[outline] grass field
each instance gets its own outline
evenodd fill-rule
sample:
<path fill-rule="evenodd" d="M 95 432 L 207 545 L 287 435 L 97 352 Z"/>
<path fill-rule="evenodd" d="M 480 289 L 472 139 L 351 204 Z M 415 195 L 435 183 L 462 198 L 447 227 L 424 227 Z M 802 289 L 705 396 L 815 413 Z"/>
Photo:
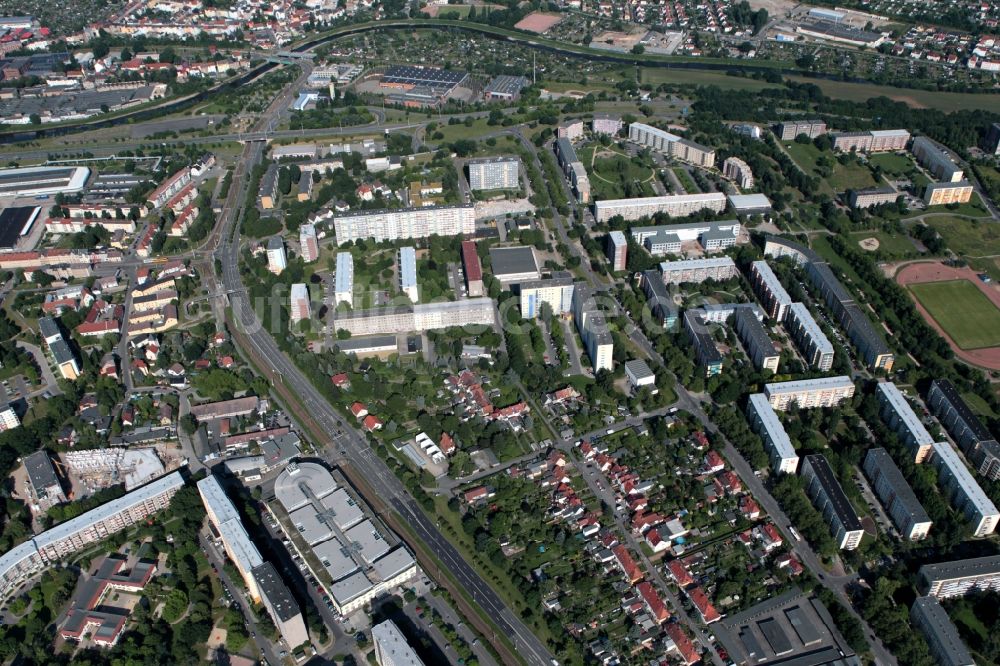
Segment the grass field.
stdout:
<path fill-rule="evenodd" d="M 851 237 L 856 243 L 868 238 L 876 238 L 879 242 L 879 251 L 888 257 L 897 258 L 908 256 L 915 253 L 916 249 L 912 242 L 905 236 L 897 234 L 892 234 L 881 231 L 859 231 L 851 233 Z"/>
<path fill-rule="evenodd" d="M 935 229 L 943 238 L 947 247 L 957 254 L 969 257 L 979 257 L 1000 254 L 1000 224 L 989 221 L 980 221 L 948 216 L 935 216 L 926 218 L 925 222 Z"/>
<path fill-rule="evenodd" d="M 881 85 L 822 80 L 799 76 L 790 76 L 786 79 L 802 83 L 811 83 L 816 85 L 828 96 L 846 100 L 862 102 L 871 98 L 884 97 L 900 101 L 917 108 L 926 107 L 939 109 L 946 112 L 970 109 L 996 110 L 998 102 L 997 96 L 988 94 L 954 93 L 889 87 Z"/>
<path fill-rule="evenodd" d="M 867 166 L 855 163 L 850 163 L 844 166 L 838 163 L 834 165 L 833 174 L 828 180 L 831 187 L 838 192 L 850 189 L 862 189 L 879 186 L 878 185 Z"/>
<path fill-rule="evenodd" d="M 637 163 L 626 155 L 617 153 L 613 156 L 600 156 L 593 158 L 595 147 L 588 147 L 580 150 L 579 157 L 589 172 L 592 191 L 592 196 L 596 199 L 615 199 L 636 196 L 655 196 L 655 191 L 650 180 L 654 175 L 652 170 Z"/>
<path fill-rule="evenodd" d="M 965 349 L 973 349 L 1000 346 L 1000 310 L 973 284 L 965 280 L 951 280 L 947 281 L 910 285 L 909 288 L 917 299 L 960 348 Z"/>
<path fill-rule="evenodd" d="M 642 68 L 641 73 L 641 83 L 647 83 L 655 86 L 664 83 L 682 85 L 698 85 L 707 86 L 714 85 L 726 89 L 757 91 L 769 88 L 784 88 L 782 84 L 767 83 L 769 82 L 739 77 L 729 76 L 723 73 L 710 71 L 688 70 L 677 68 Z"/>
<path fill-rule="evenodd" d="M 886 174 L 895 175 L 903 175 L 915 169 L 914 163 L 906 156 L 893 153 L 882 153 L 878 154 L 870 155 L 868 159 L 871 164 L 881 167 Z"/>

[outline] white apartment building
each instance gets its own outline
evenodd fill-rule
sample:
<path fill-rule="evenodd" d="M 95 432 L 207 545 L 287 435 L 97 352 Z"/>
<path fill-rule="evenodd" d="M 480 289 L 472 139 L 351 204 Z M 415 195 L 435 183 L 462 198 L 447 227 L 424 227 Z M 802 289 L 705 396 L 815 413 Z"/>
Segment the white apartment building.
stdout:
<path fill-rule="evenodd" d="M 766 261 L 761 260 L 752 262 L 750 276 L 753 287 L 765 310 L 771 318 L 779 322 L 783 322 L 792 303 L 792 299 L 784 288 L 780 281 Z"/>
<path fill-rule="evenodd" d="M 834 348 L 805 305 L 800 302 L 794 302 L 789 308 L 783 325 L 795 342 L 800 352 L 807 362 L 815 368 L 825 372 L 831 369 L 834 358 Z"/>
<path fill-rule="evenodd" d="M 485 190 L 518 189 L 520 185 L 519 172 L 519 160 L 514 157 L 496 157 L 471 160 L 467 162 L 470 188 L 476 191 Z"/>
<path fill-rule="evenodd" d="M 931 452 L 934 440 L 910 405 L 907 399 L 893 382 L 880 382 L 876 391 L 880 407 L 881 416 L 886 423 L 902 440 L 910 449 L 913 456 L 913 462 L 919 464 L 925 461 Z"/>
<path fill-rule="evenodd" d="M 384 308 L 346 313 L 339 313 L 335 316 L 334 325 L 337 329 L 343 329 L 354 335 L 377 335 L 392 334 L 440 329 L 455 326 L 495 326 L 495 310 L 492 299 L 484 297 L 448 302 L 443 302 Z"/>
<path fill-rule="evenodd" d="M 419 303 L 419 297 L 417 279 L 416 256 L 415 248 L 410 246 L 400 248 L 398 255 L 398 275 L 400 292 L 406 295 L 412 303 Z"/>
<path fill-rule="evenodd" d="M 518 283 L 520 302 L 521 317 L 528 319 L 535 318 L 539 315 L 543 303 L 548 304 L 554 317 L 572 312 L 573 295 L 575 287 L 572 276 L 567 273 L 563 273 L 547 279 L 534 280 Z"/>
<path fill-rule="evenodd" d="M 373 239 L 377 242 L 429 237 L 436 234 L 441 236 L 470 235 L 475 232 L 475 212 L 472 204 L 450 206 L 432 206 L 372 211 L 364 211 L 335 216 L 331 219 L 335 228 L 336 240 L 339 245 L 363 239 Z"/>
<path fill-rule="evenodd" d="M 353 308 L 354 272 L 353 255 L 349 252 L 338 252 L 336 256 L 336 263 L 334 297 L 335 306 L 341 303 L 346 303 Z"/>
<path fill-rule="evenodd" d="M 306 283 L 295 283 L 291 286 L 290 295 L 290 321 L 292 325 L 310 317 L 309 294 Z"/>
<path fill-rule="evenodd" d="M 735 262 L 729 257 L 724 257 L 663 262 L 660 265 L 660 271 L 664 284 L 699 283 L 709 279 L 720 281 L 730 279 L 739 275 Z"/>
<path fill-rule="evenodd" d="M 303 223 L 300 227 L 300 238 L 301 256 L 306 263 L 310 263 L 317 260 L 319 256 L 319 247 L 315 224 Z"/>
<path fill-rule="evenodd" d="M 723 175 L 737 184 L 743 190 L 754 188 L 754 179 L 752 171 L 749 165 L 743 160 L 737 157 L 729 157 L 723 163 Z"/>
<path fill-rule="evenodd" d="M 9 406 L 0 411 L 0 432 L 10 430 L 20 426 L 21 424 L 19 417 L 12 407 Z"/>
<path fill-rule="evenodd" d="M 629 127 L 629 140 L 675 158 L 708 168 L 712 168 L 715 164 L 715 150 L 666 131 L 641 123 L 631 123 Z"/>
<path fill-rule="evenodd" d="M 972 525 L 974 536 L 980 537 L 992 534 L 1000 521 L 1000 512 L 975 480 L 957 452 L 948 441 L 933 444 L 933 463 L 938 473 L 938 480 L 954 507 L 965 515 Z"/>
<path fill-rule="evenodd" d="M 727 205 L 726 194 L 719 192 L 712 193 L 684 194 L 597 201 L 594 205 L 595 220 L 599 223 L 603 223 L 620 214 L 627 221 L 632 221 L 662 213 L 675 217 L 684 217 L 703 210 L 710 210 L 717 213 L 723 212 Z"/>
<path fill-rule="evenodd" d="M 792 474 L 796 473 L 799 463 L 799 457 L 779 418 L 770 404 L 765 394 L 757 393 L 749 396 L 747 407 L 747 416 L 752 429 L 761 437 L 768 452 L 772 468 L 775 472 Z"/>
<path fill-rule="evenodd" d="M 799 408 L 831 407 L 851 398 L 855 391 L 855 386 L 849 376 L 838 376 L 786 382 L 765 384 L 765 393 L 771 406 L 778 411 L 787 411 L 793 404 Z"/>
<path fill-rule="evenodd" d="M 378 666 L 424 666 L 424 664 L 396 626 L 391 620 L 386 620 L 372 627 L 371 634 L 375 655 L 375 659 Z"/>
<path fill-rule="evenodd" d="M 952 160 L 950 156 L 927 137 L 921 136 L 913 139 L 911 151 L 921 165 L 931 172 L 937 180 L 947 183 L 956 183 L 964 179 L 964 171 Z"/>
<path fill-rule="evenodd" d="M 284 245 L 280 236 L 274 236 L 268 240 L 266 252 L 269 271 L 275 274 L 279 274 L 287 268 L 287 260 Z"/>
<path fill-rule="evenodd" d="M 229 559 L 240 573 L 252 599 L 258 604 L 261 600 L 260 592 L 251 571 L 263 563 L 263 558 L 246 531 L 237 510 L 214 475 L 210 474 L 196 484 L 210 522 Z"/>

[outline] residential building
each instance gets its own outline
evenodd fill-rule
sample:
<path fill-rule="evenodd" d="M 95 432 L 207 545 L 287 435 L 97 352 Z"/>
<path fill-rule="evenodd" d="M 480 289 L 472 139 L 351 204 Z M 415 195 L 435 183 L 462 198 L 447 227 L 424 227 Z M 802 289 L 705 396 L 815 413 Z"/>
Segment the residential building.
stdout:
<path fill-rule="evenodd" d="M 804 380 L 765 384 L 765 392 L 772 407 L 779 411 L 786 411 L 794 405 L 800 408 L 833 407 L 854 396 L 855 388 L 854 384 L 849 376 L 837 376 Z"/>
<path fill-rule="evenodd" d="M 92 544 L 97 543 L 130 526 L 143 521 L 150 515 L 167 507 L 171 498 L 185 484 L 180 472 L 173 472 L 127 494 L 64 522 L 23 542 L 0 556 L 0 597 L 6 597 L 34 574 L 49 567 Z"/>
<path fill-rule="evenodd" d="M 930 183 L 925 187 L 923 198 L 925 204 L 929 206 L 967 203 L 971 200 L 973 193 L 973 186 L 968 181 L 962 180 L 955 182 L 948 182 Z"/>
<path fill-rule="evenodd" d="M 694 283 L 699 284 L 709 279 L 719 281 L 731 279 L 737 276 L 738 272 L 735 262 L 727 256 L 717 258 L 697 259 L 664 262 L 660 264 L 661 281 L 666 285 L 688 283 Z"/>
<path fill-rule="evenodd" d="M 262 177 L 259 186 L 258 199 L 261 208 L 265 210 L 273 209 L 277 202 L 279 197 L 277 185 L 278 185 L 278 165 L 272 163 L 268 167 Z"/>
<path fill-rule="evenodd" d="M 571 141 L 583 138 L 584 132 L 584 123 L 582 119 L 572 119 L 561 122 L 557 127 L 557 138 L 564 138 Z"/>
<path fill-rule="evenodd" d="M 972 411 L 951 382 L 946 379 L 932 380 L 926 404 L 941 422 L 980 475 L 990 480 L 1000 479 L 1000 444 Z"/>
<path fill-rule="evenodd" d="M 913 139 L 911 151 L 919 163 L 923 166 L 939 181 L 946 183 L 957 183 L 964 179 L 964 172 L 951 158 L 948 153 L 941 148 L 933 141 L 924 135 Z"/>
<path fill-rule="evenodd" d="M 736 134 L 756 140 L 762 140 L 762 131 L 760 127 L 756 125 L 746 124 L 735 124 L 730 126 L 730 129 Z"/>
<path fill-rule="evenodd" d="M 972 525 L 974 537 L 986 536 L 994 532 L 1000 519 L 1000 512 L 975 480 L 954 448 L 947 442 L 934 443 L 932 461 L 938 473 L 938 480 L 954 507 L 965 515 Z"/>
<path fill-rule="evenodd" d="M 293 325 L 310 317 L 309 293 L 306 283 L 295 283 L 291 286 L 290 295 L 290 323 Z"/>
<path fill-rule="evenodd" d="M 825 457 L 825 455 L 806 455 L 802 461 L 802 469 L 801 474 L 806 484 L 806 490 L 817 509 L 821 513 L 828 524 L 840 550 L 855 550 L 860 544 L 864 531 L 856 512 L 836 478 Z"/>
<path fill-rule="evenodd" d="M 286 644 L 292 649 L 307 643 L 309 638 L 300 608 L 286 585 L 271 562 L 265 562 L 251 570 L 252 577 L 261 596 L 261 601 Z"/>
<path fill-rule="evenodd" d="M 261 603 L 261 594 L 252 572 L 263 563 L 263 558 L 243 526 L 239 513 L 214 475 L 210 474 L 196 483 L 216 540 L 221 543 L 229 560 L 240 574 L 251 598 L 257 603 Z"/>
<path fill-rule="evenodd" d="M 415 247 L 407 246 L 400 248 L 398 255 L 398 275 L 400 292 L 406 295 L 412 303 L 419 303 L 419 296 L 417 280 L 416 255 Z"/>
<path fill-rule="evenodd" d="M 475 241 L 471 240 L 463 240 L 461 249 L 467 292 L 467 296 L 472 297 L 482 297 L 484 292 L 482 268 Z"/>
<path fill-rule="evenodd" d="M 625 363 L 625 375 L 634 390 L 638 390 L 645 386 L 655 387 L 655 375 L 644 360 L 640 359 L 633 359 Z"/>
<path fill-rule="evenodd" d="M 429 206 L 371 211 L 361 211 L 332 216 L 332 220 L 338 245 L 364 239 L 373 239 L 377 242 L 424 238 L 434 235 L 446 236 L 463 235 L 472 235 L 475 231 L 475 212 L 472 204 L 448 206 Z"/>
<path fill-rule="evenodd" d="M 809 311 L 806 305 L 800 302 L 795 302 L 790 305 L 784 324 L 805 360 L 816 369 L 825 372 L 831 369 L 834 358 L 834 348 L 822 330 Z"/>
<path fill-rule="evenodd" d="M 895 203 L 900 195 L 893 187 L 878 187 L 849 191 L 848 201 L 849 205 L 852 209 L 865 209 L 880 205 Z"/>
<path fill-rule="evenodd" d="M 768 452 L 772 468 L 775 472 L 792 474 L 796 473 L 799 463 L 799 457 L 779 418 L 763 393 L 758 393 L 749 395 L 747 407 L 747 417 L 752 430 L 761 437 Z"/>
<path fill-rule="evenodd" d="M 422 304 L 410 305 L 336 313 L 334 317 L 335 329 L 348 331 L 354 336 L 395 334 L 410 332 L 418 332 L 452 327 L 475 326 L 495 327 L 496 323 L 495 308 L 491 299 L 486 297 Z"/>
<path fill-rule="evenodd" d="M 336 266 L 334 278 L 335 283 L 334 290 L 334 297 L 335 307 L 341 303 L 345 303 L 353 308 L 354 272 L 354 268 L 353 255 L 349 252 L 338 252 L 336 256 Z"/>
<path fill-rule="evenodd" d="M 66 502 L 67 499 L 48 453 L 44 449 L 26 456 L 23 460 L 26 475 L 28 494 L 34 509 L 47 509 L 53 505 Z"/>
<path fill-rule="evenodd" d="M 518 189 L 520 185 L 519 170 L 519 160 L 515 157 L 493 157 L 467 161 L 470 188 L 475 191 L 485 190 Z"/>
<path fill-rule="evenodd" d="M 643 246 L 654 256 L 680 253 L 683 243 L 697 240 L 706 252 L 719 251 L 736 244 L 742 227 L 738 220 L 728 220 L 728 221 L 632 227 L 629 232 L 635 242 Z"/>
<path fill-rule="evenodd" d="M 590 184 L 586 169 L 580 161 L 569 138 L 560 135 L 555 144 L 555 151 L 564 174 L 570 182 L 579 202 L 585 204 L 590 202 Z M 582 136 L 582 122 L 580 132 Z"/>
<path fill-rule="evenodd" d="M 409 644 L 392 620 L 386 620 L 373 626 L 371 630 L 371 636 L 374 649 L 375 661 L 379 666 L 424 666 L 424 663 Z"/>
<path fill-rule="evenodd" d="M 9 404 L 6 408 L 0 409 L 0 432 L 6 431 L 20 426 L 21 422 L 16 412 Z"/>
<path fill-rule="evenodd" d="M 607 237 L 606 242 L 606 253 L 613 272 L 617 272 L 626 270 L 627 262 L 627 253 L 628 249 L 627 240 L 623 232 L 619 231 L 611 231 Z"/>
<path fill-rule="evenodd" d="M 989 556 L 922 565 L 917 572 L 918 579 L 917 588 L 921 594 L 940 599 L 952 598 L 978 592 L 993 591 L 1000 591 L 1000 555 Z"/>
<path fill-rule="evenodd" d="M 776 275 L 765 260 L 751 262 L 750 276 L 752 285 L 756 294 L 770 317 L 779 322 L 784 322 L 788 309 L 792 305 L 792 300 Z"/>
<path fill-rule="evenodd" d="M 983 142 L 983 149 L 986 153 L 994 155 L 1000 155 L 1000 123 L 992 123 L 988 129 Z"/>
<path fill-rule="evenodd" d="M 909 142 L 910 136 L 908 131 L 900 129 L 898 130 L 874 130 L 870 131 L 831 133 L 834 150 L 846 152 L 854 151 L 861 152 L 883 152 L 904 150 Z"/>
<path fill-rule="evenodd" d="M 300 238 L 301 256 L 306 263 L 310 263 L 319 259 L 319 248 L 316 230 L 314 224 L 304 223 L 300 227 Z"/>
<path fill-rule="evenodd" d="M 280 236 L 272 236 L 268 241 L 266 251 L 269 271 L 275 274 L 279 274 L 287 268 L 287 260 L 283 241 Z"/>
<path fill-rule="evenodd" d="M 752 189 L 754 185 L 754 178 L 750 166 L 743 160 L 737 157 L 729 157 L 723 163 L 723 175 L 737 184 L 742 189 Z"/>
<path fill-rule="evenodd" d="M 661 274 L 654 270 L 647 270 L 642 273 L 641 283 L 653 314 L 664 328 L 672 329 L 677 325 L 679 309 L 670 296 L 664 283 Z"/>
<path fill-rule="evenodd" d="M 865 458 L 863 467 L 873 489 L 896 527 L 904 538 L 911 541 L 921 540 L 927 536 L 932 522 L 908 483 L 886 449 L 877 447 L 869 450 Z"/>
<path fill-rule="evenodd" d="M 727 203 L 726 194 L 719 192 L 693 194 L 683 194 L 597 201 L 594 205 L 594 213 L 597 223 L 604 223 L 619 215 L 626 221 L 633 221 L 661 213 L 674 217 L 684 217 L 703 210 L 709 210 L 716 213 L 722 213 L 726 208 Z"/>
<path fill-rule="evenodd" d="M 685 311 L 683 317 L 685 330 L 689 335 L 694 346 L 699 365 L 705 368 L 705 374 L 709 377 L 722 373 L 723 357 L 716 346 L 714 338 L 704 323 L 704 310 L 692 309 Z"/>
<path fill-rule="evenodd" d="M 821 120 L 792 120 L 779 123 L 777 129 L 777 133 L 781 141 L 791 141 L 801 134 L 805 134 L 808 138 L 813 139 L 827 132 L 827 126 L 825 122 Z"/>
<path fill-rule="evenodd" d="M 42 317 L 38 320 L 41 336 L 45 341 L 54 362 L 62 377 L 73 382 L 80 376 L 81 370 L 78 360 L 62 335 L 61 330 L 55 320 L 50 317 Z"/>
<path fill-rule="evenodd" d="M 521 316 L 530 319 L 539 316 L 542 304 L 547 304 L 551 309 L 553 315 L 558 316 L 572 312 L 573 304 L 573 296 L 575 287 L 572 275 L 567 272 L 561 272 L 550 278 L 520 282 L 518 286 L 520 301 Z"/>
<path fill-rule="evenodd" d="M 493 275 L 505 286 L 524 281 L 540 280 L 540 273 L 533 248 L 529 246 L 515 246 L 511 247 L 490 247 L 490 256 Z"/>
<path fill-rule="evenodd" d="M 764 325 L 749 309 L 739 309 L 735 315 L 736 329 L 740 339 L 748 355 L 757 369 L 766 369 L 777 374 L 780 356 Z"/>
<path fill-rule="evenodd" d="M 607 135 L 616 136 L 620 132 L 624 125 L 621 117 L 600 113 L 595 113 L 592 123 L 592 133 L 596 135 Z"/>
<path fill-rule="evenodd" d="M 881 417 L 909 448 L 912 454 L 914 463 L 919 464 L 925 461 L 931 453 L 934 440 L 924 426 L 921 420 L 913 410 L 905 396 L 893 382 L 882 382 L 877 387 L 876 392 L 880 406 Z"/>
<path fill-rule="evenodd" d="M 642 123 L 634 122 L 629 125 L 629 141 L 647 147 L 674 158 L 707 168 L 715 167 L 715 150 L 666 131 Z"/>
<path fill-rule="evenodd" d="M 184 167 L 166 179 L 147 197 L 147 201 L 155 208 L 160 208 L 169 201 L 172 197 L 183 189 L 187 184 L 191 182 L 191 171 L 190 167 Z M 85 169 L 86 173 L 82 181 L 85 182 L 89 173 L 89 169 Z"/>
<path fill-rule="evenodd" d="M 250 415 L 260 410 L 262 405 L 267 405 L 256 396 L 247 396 L 245 397 L 232 399 L 191 406 L 190 413 L 200 422 L 238 417 Z"/>
<path fill-rule="evenodd" d="M 572 304 L 575 324 L 590 358 L 593 369 L 595 373 L 603 369 L 613 371 L 613 339 L 608 328 L 603 314 L 598 306 L 593 288 L 581 285 L 574 288 Z"/>
<path fill-rule="evenodd" d="M 975 662 L 961 639 L 958 630 L 936 597 L 925 596 L 916 598 L 911 608 L 910 617 L 912 622 L 923 634 L 930 649 L 931 654 L 940 666 L 975 666 Z"/>
<path fill-rule="evenodd" d="M 157 570 L 154 562 L 135 561 L 131 567 L 127 567 L 128 561 L 120 556 L 109 556 L 102 560 L 95 573 L 82 581 L 74 594 L 59 631 L 60 635 L 64 640 L 81 641 L 86 637 L 99 647 L 110 647 L 116 645 L 124 629 L 129 617 L 128 607 L 118 608 L 116 604 L 103 604 L 110 592 L 116 597 L 119 592 L 131 595 L 139 595 Z"/>

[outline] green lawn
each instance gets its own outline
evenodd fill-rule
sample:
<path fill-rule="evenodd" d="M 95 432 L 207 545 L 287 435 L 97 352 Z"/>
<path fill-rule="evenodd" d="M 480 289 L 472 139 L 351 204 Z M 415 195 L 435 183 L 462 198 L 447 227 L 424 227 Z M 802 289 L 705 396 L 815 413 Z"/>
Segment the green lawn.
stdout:
<path fill-rule="evenodd" d="M 690 194 L 696 194 L 700 192 L 700 190 L 694 182 L 688 171 L 683 167 L 674 167 L 672 170 L 686 191 Z"/>
<path fill-rule="evenodd" d="M 933 211 L 946 211 L 954 213 L 956 215 L 962 215 L 970 217 L 989 217 L 989 214 L 982 202 L 978 193 L 973 192 L 969 202 L 952 207 L 944 206 L 936 206 L 928 210 Z"/>
<path fill-rule="evenodd" d="M 901 175 L 906 174 L 915 168 L 915 166 L 910 158 L 905 155 L 890 153 L 881 153 L 869 156 L 869 162 L 873 165 L 880 166 L 885 173 L 893 175 Z"/>
<path fill-rule="evenodd" d="M 871 98 L 884 97 L 903 102 L 913 107 L 927 107 L 939 109 L 946 112 L 973 109 L 996 110 L 996 97 L 989 94 L 961 93 L 944 92 L 902 88 L 894 88 L 880 85 L 827 80 L 795 75 L 786 77 L 788 80 L 816 85 L 827 95 L 834 98 L 863 102 Z"/>
<path fill-rule="evenodd" d="M 600 149 L 596 147 L 588 147 L 581 150 L 579 155 L 590 176 L 593 199 L 615 199 L 656 195 L 651 179 L 655 177 L 653 170 L 638 163 L 624 154 L 620 154 L 613 150 L 615 156 L 603 156 L 593 157 L 596 150 L 601 155 Z"/>
<path fill-rule="evenodd" d="M 836 163 L 833 170 L 833 175 L 827 180 L 832 188 L 838 192 L 845 191 L 849 189 L 861 189 L 875 187 L 879 185 L 875 180 L 867 166 L 851 162 L 847 166 Z"/>
<path fill-rule="evenodd" d="M 471 139 L 480 137 L 485 134 L 498 129 L 497 127 L 489 126 L 486 119 L 477 119 L 472 122 L 471 126 L 467 126 L 463 123 L 465 122 L 451 125 L 447 124 L 440 125 L 438 129 L 444 136 L 443 142 L 452 142 L 461 139 Z M 440 141 L 436 139 L 433 141 Z"/>
<path fill-rule="evenodd" d="M 972 220 L 956 217 L 935 217 L 927 217 L 925 222 L 935 229 L 943 238 L 948 248 L 959 255 L 973 257 L 980 257 L 1000 254 L 1000 224 L 989 221 Z"/>
<path fill-rule="evenodd" d="M 910 289 L 918 300 L 961 349 L 973 349 L 991 347 L 1000 345 L 1000 310 L 973 284 L 965 280 L 948 281 L 910 285 Z"/>
<path fill-rule="evenodd" d="M 675 68 L 642 68 L 641 73 L 641 83 L 647 83 L 655 86 L 661 84 L 696 85 L 707 86 L 714 85 L 726 89 L 757 91 L 769 88 L 785 88 L 782 84 L 769 83 L 765 81 L 739 77 L 729 76 L 723 73 Z"/>
<path fill-rule="evenodd" d="M 879 242 L 879 250 L 884 256 L 893 257 L 901 257 L 908 256 L 915 253 L 916 249 L 908 237 L 896 234 L 892 234 L 882 231 L 860 231 L 851 233 L 852 240 L 859 242 L 868 238 L 876 238 Z"/>

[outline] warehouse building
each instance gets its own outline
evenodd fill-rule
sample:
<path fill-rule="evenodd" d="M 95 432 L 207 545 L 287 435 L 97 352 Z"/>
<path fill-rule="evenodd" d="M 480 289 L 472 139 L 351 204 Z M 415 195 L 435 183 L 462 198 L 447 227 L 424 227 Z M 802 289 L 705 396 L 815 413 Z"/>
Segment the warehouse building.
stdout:
<path fill-rule="evenodd" d="M 492 299 L 485 297 L 450 301 L 389 307 L 336 313 L 334 317 L 334 325 L 337 330 L 345 330 L 353 336 L 396 334 L 410 332 L 420 332 L 452 327 L 475 326 L 495 327 L 496 322 L 495 309 Z"/>
<path fill-rule="evenodd" d="M 342 245 L 349 242 L 366 239 L 373 239 L 377 242 L 424 238 L 434 235 L 446 236 L 471 235 L 475 232 L 475 216 L 473 204 L 447 206 L 432 206 L 366 211 L 333 216 L 332 223 L 335 229 L 337 245 Z"/>
<path fill-rule="evenodd" d="M 866 475 L 870 481 L 873 489 L 896 527 L 903 537 L 911 541 L 921 540 L 928 535 L 932 522 L 898 467 L 884 448 L 879 447 L 868 450 L 863 466 Z"/>
<path fill-rule="evenodd" d="M 917 598 L 912 605 L 910 616 L 913 623 L 923 634 L 928 644 L 931 654 L 940 666 L 975 666 L 975 663 L 961 639 L 958 630 L 937 598 L 926 596 Z"/>
<path fill-rule="evenodd" d="M 334 293 L 334 308 L 341 303 L 346 303 L 348 306 L 353 307 L 354 273 L 353 255 L 349 252 L 338 252 L 336 256 L 335 282 Z"/>
<path fill-rule="evenodd" d="M 0 198 L 24 197 L 61 194 L 72 194 L 82 191 L 91 173 L 88 167 L 37 166 L 0 169 Z"/>
<path fill-rule="evenodd" d="M 934 441 L 904 395 L 893 382 L 882 382 L 878 386 L 876 391 L 880 407 L 881 417 L 909 448 L 913 457 L 913 462 L 917 464 L 924 462 L 931 453 Z"/>
<path fill-rule="evenodd" d="M 739 216 L 748 216 L 758 214 L 765 215 L 773 211 L 773 207 L 771 202 L 765 194 L 756 193 L 751 194 L 733 195 L 728 195 L 727 199 L 730 209 Z"/>
<path fill-rule="evenodd" d="M 796 473 L 799 463 L 799 457 L 779 418 L 763 393 L 757 393 L 749 396 L 747 407 L 747 416 L 752 430 L 761 437 L 768 452 L 772 468 L 775 472 L 792 474 Z"/>
<path fill-rule="evenodd" d="M 781 141 L 791 141 L 801 134 L 805 134 L 808 138 L 813 139 L 827 132 L 827 125 L 823 120 L 798 120 L 786 121 L 778 124 L 777 129 L 777 133 Z"/>
<path fill-rule="evenodd" d="M 493 157 L 467 161 L 470 188 L 475 191 L 486 190 L 516 189 L 520 188 L 519 171 L 519 160 L 515 157 Z"/>
<path fill-rule="evenodd" d="M 1000 444 L 972 411 L 951 382 L 945 378 L 932 381 L 928 395 L 927 404 L 930 409 L 939 419 L 973 465 L 979 474 L 990 480 L 1000 479 Z"/>
<path fill-rule="evenodd" d="M 572 312 L 574 288 L 574 281 L 572 275 L 567 272 L 558 272 L 550 278 L 522 282 L 518 284 L 521 314 L 523 318 L 532 319 L 539 316 L 543 304 L 548 304 L 554 317 Z"/>
<path fill-rule="evenodd" d="M 685 311 L 683 317 L 685 330 L 690 337 L 695 349 L 698 364 L 705 369 L 706 376 L 710 377 L 721 373 L 723 366 L 723 357 L 716 346 L 714 338 L 702 319 L 705 311 L 697 309 L 690 309 Z"/>
<path fill-rule="evenodd" d="M 962 180 L 954 182 L 948 182 L 930 183 L 925 187 L 923 198 L 925 204 L 929 206 L 936 205 L 942 205 L 966 203 L 971 200 L 974 188 L 968 181 Z"/>
<path fill-rule="evenodd" d="M 980 537 L 992 534 L 995 530 L 1000 519 L 1000 512 L 975 480 L 954 448 L 947 442 L 934 443 L 932 461 L 938 473 L 938 480 L 954 507 L 965 515 L 972 525 L 974 536 Z"/>
<path fill-rule="evenodd" d="M 911 147 L 911 152 L 920 164 L 924 167 L 939 181 L 946 183 L 957 183 L 964 179 L 964 172 L 951 158 L 947 152 L 942 149 L 933 141 L 925 136 L 915 137 Z"/>
<path fill-rule="evenodd" d="M 594 213 L 597 223 L 604 223 L 619 215 L 626 221 L 633 221 L 661 213 L 674 217 L 684 217 L 703 210 L 721 213 L 725 210 L 727 203 L 726 195 L 720 192 L 693 194 L 675 194 L 671 195 L 597 201 L 594 205 Z"/>
<path fill-rule="evenodd" d="M 491 247 L 489 251 L 493 275 L 507 288 L 510 284 L 526 281 L 536 281 L 540 279 L 540 273 L 533 248 L 529 246 L 515 246 L 511 247 Z"/>
<path fill-rule="evenodd" d="M 466 284 L 467 296 L 472 297 L 480 297 L 484 294 L 482 266 L 479 258 L 475 241 L 471 240 L 466 240 L 462 242 L 461 251 Z"/>
<path fill-rule="evenodd" d="M 777 374 L 780 356 L 765 327 L 749 309 L 741 309 L 736 312 L 735 318 L 736 330 L 747 353 L 756 368 L 769 370 Z"/>
<path fill-rule="evenodd" d="M 755 292 L 770 317 L 779 322 L 784 322 L 788 309 L 792 305 L 792 300 L 778 278 L 768 264 L 764 260 L 751 262 L 751 282 Z"/>
<path fill-rule="evenodd" d="M 501 101 L 512 102 L 516 101 L 520 98 L 522 90 L 530 85 L 530 81 L 524 76 L 500 75 L 493 78 L 484 89 L 483 93 L 486 101 Z"/>
<path fill-rule="evenodd" d="M 839 549 L 844 550 L 854 550 L 860 545 L 864 531 L 857 514 L 836 478 L 824 455 L 807 455 L 803 458 L 801 475 L 806 483 L 806 491 L 816 507 L 828 524 Z"/>
<path fill-rule="evenodd" d="M 1000 591 L 1000 555 L 989 556 L 922 565 L 918 571 L 918 589 L 921 594 L 940 599 L 946 599 L 984 591 Z"/>
<path fill-rule="evenodd" d="M 715 164 L 715 150 L 666 131 L 642 123 L 632 122 L 629 127 L 629 141 L 647 147 L 679 160 L 688 162 L 706 168 L 712 168 Z"/>
<path fill-rule="evenodd" d="M 772 407 L 778 411 L 786 411 L 794 405 L 799 408 L 833 407 L 853 397 L 855 390 L 854 382 L 847 376 L 837 376 L 804 380 L 765 384 L 765 392 Z"/>
<path fill-rule="evenodd" d="M 674 284 L 691 283 L 699 284 L 707 280 L 723 281 L 737 277 L 738 271 L 735 262 L 727 256 L 717 258 L 695 259 L 678 261 L 662 262 L 660 268 L 661 280 L 666 285 Z"/>
<path fill-rule="evenodd" d="M 784 324 L 805 360 L 816 369 L 825 372 L 831 369 L 834 358 L 834 348 L 803 302 L 795 302 L 790 305 Z"/>
<path fill-rule="evenodd" d="M 633 359 L 625 363 L 625 374 L 631 386 L 634 390 L 638 390 L 645 386 L 653 387 L 653 392 L 656 393 L 655 384 L 655 375 L 644 360 L 640 359 Z"/>

